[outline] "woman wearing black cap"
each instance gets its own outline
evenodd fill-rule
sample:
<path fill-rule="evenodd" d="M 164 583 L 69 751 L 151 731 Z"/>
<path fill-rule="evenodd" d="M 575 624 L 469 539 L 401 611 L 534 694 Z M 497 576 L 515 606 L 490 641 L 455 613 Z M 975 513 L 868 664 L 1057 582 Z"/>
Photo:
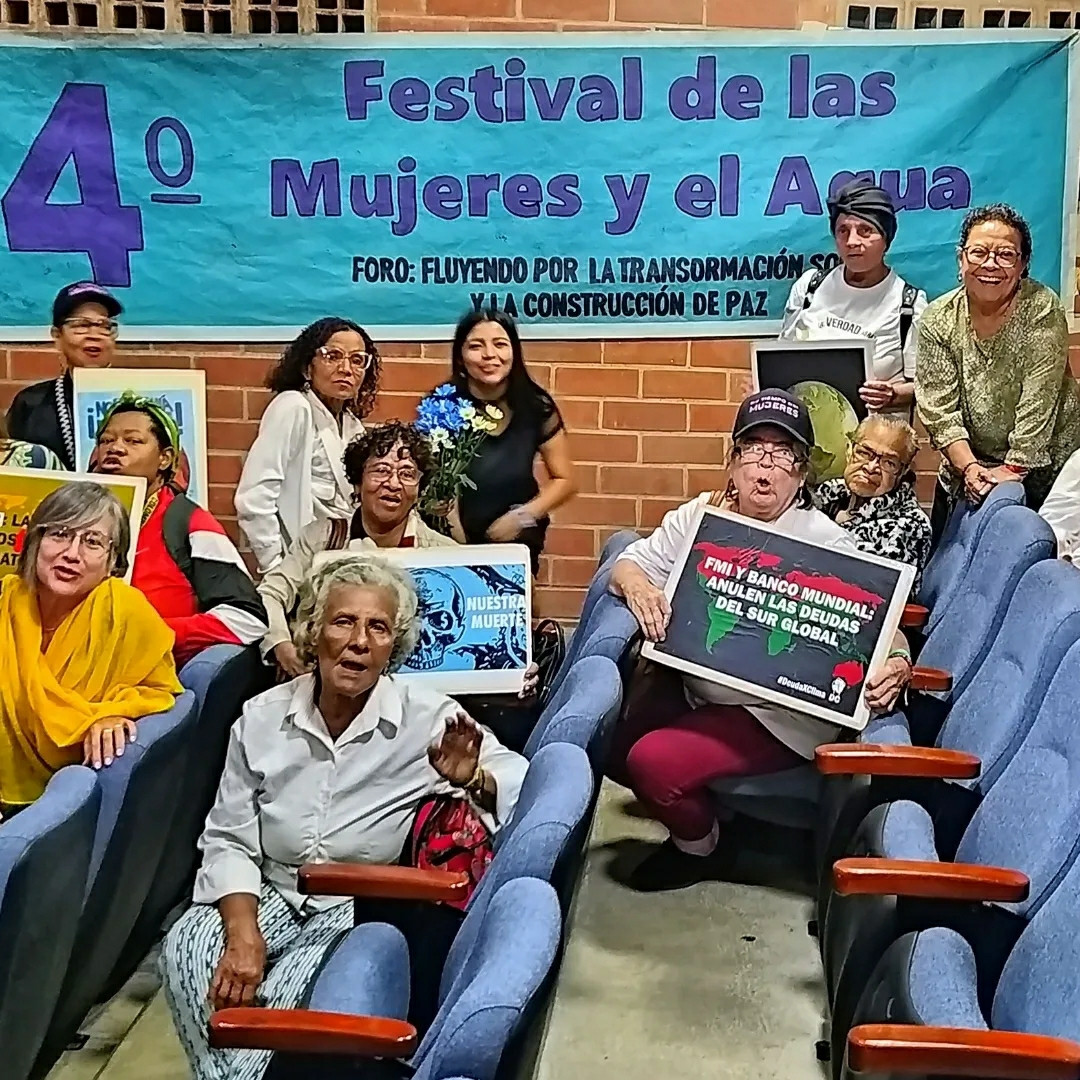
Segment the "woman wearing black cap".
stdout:
<path fill-rule="evenodd" d="M 759 775 L 793 768 L 813 759 L 816 746 L 836 739 L 838 729 L 806 714 L 667 668 L 654 667 L 632 692 L 626 716 L 616 731 L 609 770 L 612 778 L 631 787 L 650 812 L 667 827 L 672 837 L 634 871 L 628 884 L 642 892 L 682 887 L 712 876 L 718 867 L 709 858 L 718 847 L 719 825 L 708 785 L 721 778 Z M 705 503 L 771 526 L 789 536 L 853 554 L 858 550 L 850 534 L 812 506 L 806 488 L 810 448 L 815 438 L 807 407 L 785 391 L 767 390 L 749 396 L 741 405 L 735 421 L 727 490 L 704 494 L 667 514 L 654 533 L 631 544 L 613 564 L 610 590 L 623 597 L 649 641 L 664 639 L 672 613 L 663 589 L 674 566 L 691 541 L 700 506 Z M 911 675 L 911 657 L 903 633 L 897 632 L 887 662 L 864 681 L 864 699 L 870 709 L 890 710 Z"/>
<path fill-rule="evenodd" d="M 60 354 L 61 372 L 58 377 L 28 386 L 15 396 L 7 413 L 8 430 L 11 438 L 39 444 L 54 452 L 68 471 L 76 469 L 72 368 L 98 368 L 111 366 L 114 354 L 117 331 L 116 317 L 124 311 L 119 301 L 101 286 L 93 282 L 77 282 L 65 286 L 57 295 L 53 303 L 51 336 Z"/>
<path fill-rule="evenodd" d="M 831 229 L 842 264 L 830 271 L 809 270 L 794 283 L 786 306 L 781 338 L 792 340 L 820 340 L 844 338 L 870 339 L 873 343 L 872 377 L 859 392 L 868 408 L 909 418 L 914 398 L 915 336 L 911 329 L 928 303 L 926 294 L 905 282 L 884 260 L 897 230 L 896 213 L 888 193 L 864 179 L 855 179 L 840 189 L 828 202 Z"/>

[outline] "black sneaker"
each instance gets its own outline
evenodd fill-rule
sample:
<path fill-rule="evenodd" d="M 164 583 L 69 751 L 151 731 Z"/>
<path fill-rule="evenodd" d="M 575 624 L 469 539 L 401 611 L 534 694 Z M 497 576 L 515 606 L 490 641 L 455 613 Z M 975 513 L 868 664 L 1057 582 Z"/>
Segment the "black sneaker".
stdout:
<path fill-rule="evenodd" d="M 685 853 L 676 847 L 672 840 L 668 839 L 660 845 L 630 872 L 622 883 L 636 892 L 655 892 L 680 890 L 705 881 L 723 879 L 730 859 L 718 848 L 710 855 L 702 856 Z"/>

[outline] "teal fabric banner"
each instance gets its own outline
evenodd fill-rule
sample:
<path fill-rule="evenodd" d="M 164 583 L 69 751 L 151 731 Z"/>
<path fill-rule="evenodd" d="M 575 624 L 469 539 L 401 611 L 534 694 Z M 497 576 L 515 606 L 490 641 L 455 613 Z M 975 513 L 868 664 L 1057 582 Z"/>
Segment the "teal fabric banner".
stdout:
<path fill-rule="evenodd" d="M 513 312 L 533 336 L 635 337 L 774 333 L 791 283 L 805 269 L 835 262 L 825 206 L 828 193 L 856 174 L 874 175 L 903 209 L 891 260 L 906 278 L 935 296 L 955 285 L 955 244 L 962 215 L 973 205 L 1006 201 L 1030 219 L 1034 236 L 1033 276 L 1059 289 L 1072 280 L 1069 218 L 1077 199 L 1077 146 L 1068 33 L 997 33 L 537 35 L 392 35 L 281 42 L 0 39 L 0 210 L 0 337 L 39 338 L 57 287 L 90 276 L 116 290 L 126 307 L 126 339 L 277 340 L 324 313 L 352 316 L 382 339 L 442 339 L 463 311 L 493 302 Z"/>

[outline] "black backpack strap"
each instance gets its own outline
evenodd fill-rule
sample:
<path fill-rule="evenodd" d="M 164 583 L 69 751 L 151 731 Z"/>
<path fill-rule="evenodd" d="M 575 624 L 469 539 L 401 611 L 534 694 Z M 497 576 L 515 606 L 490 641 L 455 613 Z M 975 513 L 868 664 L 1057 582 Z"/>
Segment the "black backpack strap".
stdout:
<path fill-rule="evenodd" d="M 342 518 L 335 518 L 330 520 L 330 531 L 326 549 L 330 551 L 336 551 L 345 549 L 349 539 L 349 531 L 350 523 L 348 519 Z"/>
<path fill-rule="evenodd" d="M 814 295 L 825 279 L 830 271 L 819 269 L 818 268 L 808 282 L 803 304 L 803 310 L 808 309 L 812 302 Z"/>
<path fill-rule="evenodd" d="M 918 290 L 913 286 L 905 282 L 903 289 L 900 311 L 900 337 L 901 351 L 905 348 L 907 339 L 914 321 L 914 309 L 918 294 Z"/>
<path fill-rule="evenodd" d="M 193 568 L 191 554 L 190 535 L 190 522 L 196 507 L 194 502 L 184 494 L 177 493 L 166 510 L 162 521 L 163 537 L 167 552 L 194 588 Z"/>

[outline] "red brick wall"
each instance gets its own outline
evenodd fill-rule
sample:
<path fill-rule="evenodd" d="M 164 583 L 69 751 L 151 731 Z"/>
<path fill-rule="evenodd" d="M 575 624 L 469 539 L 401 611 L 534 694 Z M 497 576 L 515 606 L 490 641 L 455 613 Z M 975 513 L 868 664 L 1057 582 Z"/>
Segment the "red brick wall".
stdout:
<path fill-rule="evenodd" d="M 670 507 L 720 481 L 734 410 L 749 385 L 748 341 L 709 340 L 701 341 L 595 342 L 526 342 L 531 371 L 556 395 L 568 425 L 580 494 L 555 515 L 541 569 L 536 607 L 540 614 L 573 620 L 603 540 L 618 528 L 650 529 Z M 120 366 L 198 368 L 206 370 L 208 387 L 210 508 L 238 539 L 232 499 L 243 461 L 270 393 L 261 387 L 276 350 L 271 346 L 227 347 L 171 345 L 121 348 Z M 384 343 L 383 387 L 374 418 L 411 417 L 418 398 L 448 375 L 448 350 L 445 346 Z M 12 346 L 0 352 L 0 405 L 5 406 L 20 385 L 57 374 L 60 361 L 53 350 Z M 920 456 L 922 494 L 929 495 L 935 456 L 927 449 Z M 1073 371 L 1080 371 L 1080 335 L 1072 349 Z"/>
<path fill-rule="evenodd" d="M 625 527 L 651 529 L 667 509 L 719 481 L 735 406 L 749 387 L 748 343 L 742 340 L 622 342 L 532 342 L 525 345 L 531 370 L 556 395 L 570 430 L 580 495 L 555 516 L 542 565 L 536 606 L 539 614 L 574 619 L 601 544 L 612 531 Z M 745 26 L 795 28 L 805 19 L 828 19 L 826 0 L 512 0 L 380 0 L 377 29 L 395 31 L 599 30 L 621 28 Z M 210 506 L 236 536 L 232 492 L 269 395 L 261 385 L 276 349 L 269 347 L 175 345 L 122 349 L 120 362 L 128 367 L 203 367 L 209 384 Z M 445 346 L 383 343 L 384 384 L 375 418 L 409 417 L 418 398 L 448 374 L 448 352 Z M 19 385 L 56 374 L 59 362 L 52 350 L 0 346 L 0 404 L 5 406 Z M 925 450 L 920 458 L 926 495 L 934 466 L 933 455 Z M 1080 369 L 1080 336 L 1073 346 L 1073 370 Z"/>

